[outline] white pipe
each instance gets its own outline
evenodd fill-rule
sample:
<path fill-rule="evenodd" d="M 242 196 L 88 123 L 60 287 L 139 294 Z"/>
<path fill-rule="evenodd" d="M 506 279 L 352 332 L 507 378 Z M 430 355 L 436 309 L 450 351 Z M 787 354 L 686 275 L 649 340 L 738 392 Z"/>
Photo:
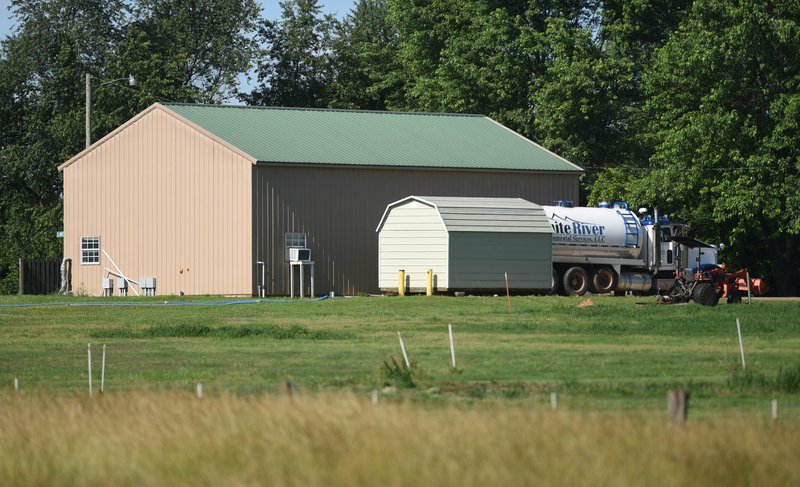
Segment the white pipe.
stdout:
<path fill-rule="evenodd" d="M 88 344 L 87 348 L 88 358 L 88 384 L 89 396 L 91 399 L 92 395 L 92 372 L 91 367 L 92 363 L 91 356 L 91 344 Z"/>
<path fill-rule="evenodd" d="M 18 392 L 20 388 L 19 385 L 19 379 L 15 377 L 14 380 L 14 388 L 15 392 Z"/>
<path fill-rule="evenodd" d="M 196 392 L 197 398 L 202 399 L 203 397 L 203 387 L 202 383 L 197 383 L 196 386 Z"/>
<path fill-rule="evenodd" d="M 553 392 L 550 397 L 551 403 L 551 410 L 557 410 L 558 406 L 558 402 L 557 393 Z"/>
<path fill-rule="evenodd" d="M 103 393 L 104 391 L 104 378 L 105 374 L 106 354 L 106 346 L 104 343 L 102 351 L 101 379 L 100 392 Z"/>
<path fill-rule="evenodd" d="M 771 411 L 772 419 L 773 421 L 777 421 L 778 417 L 778 403 L 777 399 L 773 399 L 771 403 Z"/>
<path fill-rule="evenodd" d="M 456 367 L 456 362 L 454 346 L 454 339 L 453 335 L 452 326 L 451 324 L 448 324 L 449 338 L 450 343 L 451 359 L 451 364 L 453 369 L 457 368 Z"/>
<path fill-rule="evenodd" d="M 106 267 L 104 267 L 104 272 L 106 273 L 106 277 L 108 277 L 108 275 L 112 275 L 117 277 L 124 278 L 124 276 Z M 125 279 L 129 282 L 141 287 L 139 283 L 137 281 L 130 279 Z"/>
<path fill-rule="evenodd" d="M 743 369 L 747 368 L 746 367 L 745 360 L 745 354 L 744 350 L 739 318 L 737 317 L 736 321 L 737 325 L 737 329 L 740 348 L 742 364 Z"/>
<path fill-rule="evenodd" d="M 397 333 L 399 340 L 405 364 L 407 369 L 410 370 L 410 363 L 403 340 L 399 331 Z"/>
<path fill-rule="evenodd" d="M 130 283 L 134 283 L 138 286 L 139 284 L 134 282 L 127 278 L 114 261 L 106 251 L 105 249 L 101 249 L 106 257 L 110 260 L 112 264 L 120 274 L 120 275 L 124 280 L 130 284 Z M 134 293 L 138 296 L 140 296 L 140 295 L 135 289 L 131 287 Z"/>
<path fill-rule="evenodd" d="M 507 272 L 504 272 L 506 289 L 507 295 L 507 306 L 509 311 L 511 311 L 511 305 L 510 298 L 509 285 Z"/>
<path fill-rule="evenodd" d="M 265 268 L 265 261 L 257 261 L 257 266 L 261 267 L 261 281 L 259 285 L 259 297 L 263 298 L 266 294 Z"/>

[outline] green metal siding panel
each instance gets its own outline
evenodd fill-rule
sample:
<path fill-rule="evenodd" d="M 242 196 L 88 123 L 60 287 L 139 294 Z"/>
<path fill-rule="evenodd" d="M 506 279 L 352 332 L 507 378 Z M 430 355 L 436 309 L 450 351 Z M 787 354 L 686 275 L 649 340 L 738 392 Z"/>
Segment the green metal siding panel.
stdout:
<path fill-rule="evenodd" d="M 214 105 L 165 104 L 166 108 L 185 118 L 262 162 L 275 163 L 449 168 L 571 172 L 578 173 L 581 169 L 484 116 L 466 115 L 300 109 Z"/>
<path fill-rule="evenodd" d="M 550 288 L 552 269 L 551 243 L 546 234 L 496 233 L 458 233 L 450 233 L 449 278 L 449 289 L 501 289 L 505 286 L 504 273 L 508 272 L 510 289 L 545 290 Z"/>

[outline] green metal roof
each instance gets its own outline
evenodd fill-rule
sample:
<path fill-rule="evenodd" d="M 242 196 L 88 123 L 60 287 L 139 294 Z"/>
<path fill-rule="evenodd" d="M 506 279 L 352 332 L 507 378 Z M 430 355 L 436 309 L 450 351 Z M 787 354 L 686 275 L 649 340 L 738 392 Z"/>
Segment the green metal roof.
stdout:
<path fill-rule="evenodd" d="M 550 235 L 553 231 L 550 222 L 541 206 L 520 198 L 463 197 L 415 196 L 411 195 L 388 205 L 376 230 L 380 231 L 392 209 L 415 201 L 434 207 L 439 214 L 446 229 L 450 232 L 494 232 L 517 233 L 541 233 Z"/>
<path fill-rule="evenodd" d="M 219 105 L 164 104 L 165 107 L 262 162 L 281 163 L 416 167 L 580 172 L 580 168 L 485 116 L 472 115 L 256 107 Z"/>

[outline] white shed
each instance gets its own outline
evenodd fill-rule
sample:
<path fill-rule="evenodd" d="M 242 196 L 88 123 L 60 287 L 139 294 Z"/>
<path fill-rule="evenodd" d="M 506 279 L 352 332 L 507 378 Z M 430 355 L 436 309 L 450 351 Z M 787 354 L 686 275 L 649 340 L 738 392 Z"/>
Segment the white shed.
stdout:
<path fill-rule="evenodd" d="M 550 290 L 552 277 L 551 226 L 540 206 L 519 198 L 436 197 L 410 196 L 388 205 L 377 228 L 379 245 L 378 252 L 379 289 L 386 291 L 398 291 L 399 271 L 405 270 L 407 291 L 422 292 L 426 289 L 427 269 L 433 269 L 435 291 L 480 290 L 496 290 L 505 288 L 504 273 L 508 273 L 509 287 L 517 291 Z"/>

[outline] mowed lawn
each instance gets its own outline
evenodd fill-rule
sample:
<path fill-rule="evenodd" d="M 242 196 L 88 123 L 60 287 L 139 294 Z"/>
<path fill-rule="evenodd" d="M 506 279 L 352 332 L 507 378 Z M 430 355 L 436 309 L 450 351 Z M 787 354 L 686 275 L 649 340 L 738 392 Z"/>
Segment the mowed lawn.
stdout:
<path fill-rule="evenodd" d="M 163 302 L 199 301 L 190 297 L 128 298 L 123 302 L 149 304 L 141 307 L 89 306 L 0 307 L 0 378 L 8 394 L 16 377 L 24 391 L 46 391 L 60 395 L 85 394 L 87 386 L 87 344 L 92 343 L 95 390 L 99 387 L 101 349 L 107 347 L 106 391 L 110 393 L 146 390 L 193 391 L 196 383 L 202 383 L 206 395 L 283 393 L 287 379 L 295 382 L 299 394 L 350 392 L 367 398 L 375 388 L 384 400 L 463 404 L 506 401 L 543 409 L 550 408 L 550 393 L 558 393 L 560 409 L 582 411 L 634 411 L 644 414 L 664 414 L 666 391 L 677 386 L 692 390 L 690 414 L 695 417 L 714 417 L 733 413 L 769 417 L 771 399 L 778 399 L 781 418 L 800 419 L 800 394 L 791 388 L 792 372 L 800 375 L 800 302 L 765 302 L 709 308 L 693 305 L 656 306 L 654 297 L 590 297 L 592 305 L 580 307 L 588 298 L 540 297 L 512 297 L 509 311 L 505 297 L 411 297 L 340 298 L 317 301 L 269 302 L 231 305 L 163 306 Z M 384 369 L 387 361 L 403 362 L 396 332 L 401 332 L 413 363 L 415 388 L 405 387 Z M 87 298 L 3 297 L 0 305 L 55 301 L 76 303 Z M 735 318 L 741 321 L 748 371 L 742 372 Z M 447 324 L 454 328 L 457 368 L 451 368 Z"/>

